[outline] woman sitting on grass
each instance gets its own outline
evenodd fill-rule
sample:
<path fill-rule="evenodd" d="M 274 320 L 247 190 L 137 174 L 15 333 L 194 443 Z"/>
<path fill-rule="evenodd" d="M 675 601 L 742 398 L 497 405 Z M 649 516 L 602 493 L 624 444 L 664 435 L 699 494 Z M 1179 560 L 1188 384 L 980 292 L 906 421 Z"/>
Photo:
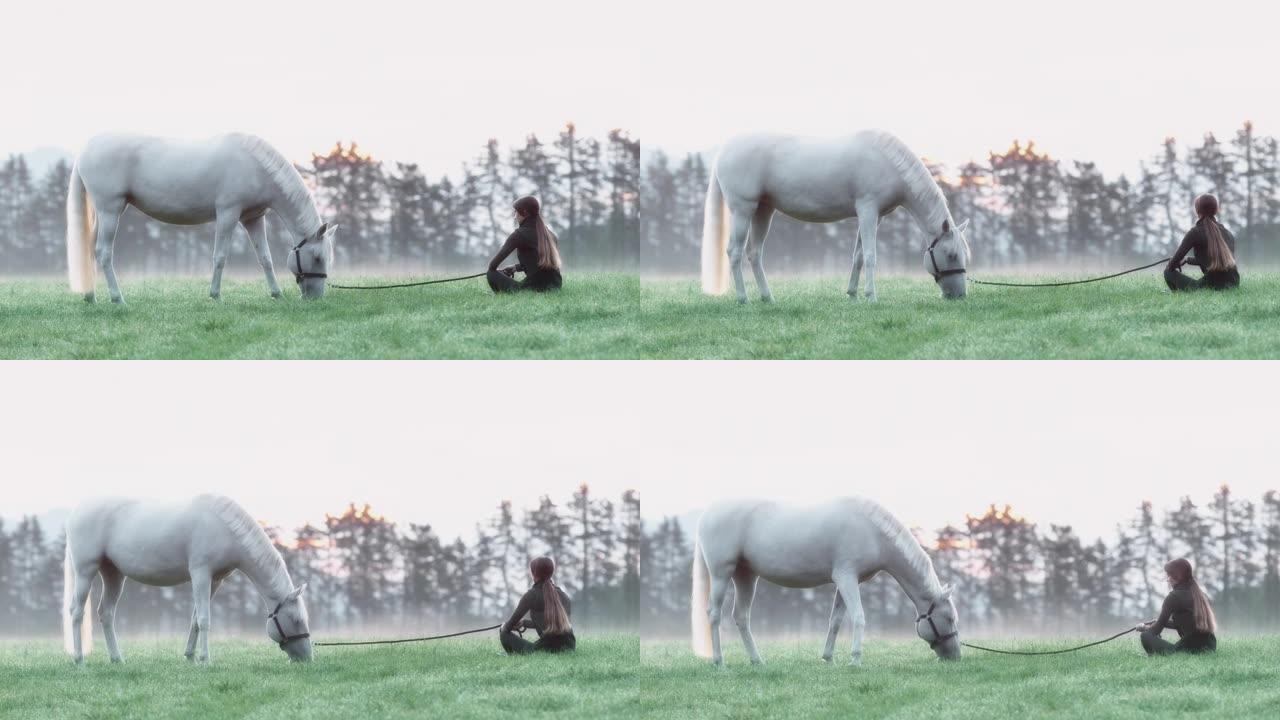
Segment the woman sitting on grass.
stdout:
<path fill-rule="evenodd" d="M 1235 239 L 1231 233 L 1217 221 L 1219 203 L 1215 196 L 1206 193 L 1195 200 L 1195 208 L 1200 220 L 1188 233 L 1166 267 L 1164 276 L 1170 290 L 1177 292 L 1205 287 L 1220 290 L 1237 287 L 1240 279 L 1234 256 Z M 1199 265 L 1204 275 L 1198 280 L 1183 274 L 1180 270 L 1183 264 Z M 1194 250 L 1194 257 L 1188 259 L 1187 254 Z"/>
<path fill-rule="evenodd" d="M 519 226 L 509 237 L 491 261 L 487 273 L 488 282 L 494 293 L 513 292 L 524 290 L 544 291 L 558 289 L 562 286 L 560 255 L 558 249 L 558 239 L 543 221 L 538 200 L 530 196 L 520 198 L 513 204 Z M 517 254 L 517 265 L 500 268 L 501 263 L 513 252 Z M 514 275 L 519 272 L 525 273 L 525 280 L 517 281 Z"/>
<path fill-rule="evenodd" d="M 530 570 L 534 584 L 522 597 L 513 613 L 500 630 L 500 641 L 507 654 L 525 654 L 540 651 L 557 652 L 576 649 L 576 641 L 570 622 L 570 597 L 552 581 L 556 563 L 549 557 L 539 557 L 530 562 Z M 537 642 L 529 642 L 516 633 L 524 629 L 534 629 L 538 635 Z"/>
<path fill-rule="evenodd" d="M 1164 655 L 1180 652 L 1195 653 L 1216 651 L 1216 619 L 1208 598 L 1195 579 L 1191 563 L 1185 559 L 1177 559 L 1166 564 L 1164 568 L 1172 589 L 1164 601 L 1158 620 L 1138 625 L 1142 647 L 1150 655 Z M 1161 638 L 1160 634 L 1167 626 L 1176 630 L 1180 638 L 1177 643 L 1171 643 Z"/>

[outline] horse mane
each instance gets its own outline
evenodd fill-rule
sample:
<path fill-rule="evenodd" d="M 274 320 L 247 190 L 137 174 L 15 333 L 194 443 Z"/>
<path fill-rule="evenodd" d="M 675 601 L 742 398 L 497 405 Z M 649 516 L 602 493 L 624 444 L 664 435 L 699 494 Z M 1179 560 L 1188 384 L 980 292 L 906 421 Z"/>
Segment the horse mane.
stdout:
<path fill-rule="evenodd" d="M 319 213 L 312 196 L 296 167 L 268 142 L 256 136 L 245 134 L 236 134 L 240 144 L 263 168 L 289 205 L 295 217 L 289 219 L 297 224 L 293 229 L 304 236 L 314 232 L 320 225 Z"/>
<path fill-rule="evenodd" d="M 217 495 L 206 495 L 202 497 L 213 509 L 219 518 L 258 567 L 270 575 L 269 582 L 272 588 L 293 588 L 283 559 L 259 523 L 254 519 L 237 503 L 228 497 Z"/>
<path fill-rule="evenodd" d="M 911 569 L 919 574 L 929 588 L 929 592 L 935 596 L 941 594 L 942 588 L 931 559 L 913 533 L 899 520 L 882 506 L 867 498 L 858 497 L 856 499 L 873 525 L 884 534 L 894 547 L 908 563 Z"/>
<path fill-rule="evenodd" d="M 867 131 L 877 151 L 897 170 L 907 187 L 913 207 L 928 211 L 929 215 L 917 218 L 924 225 L 926 234 L 931 233 L 935 236 L 940 230 L 944 221 L 951 220 L 945 197 L 937 183 L 922 160 L 898 138 L 890 133 L 880 130 Z"/>

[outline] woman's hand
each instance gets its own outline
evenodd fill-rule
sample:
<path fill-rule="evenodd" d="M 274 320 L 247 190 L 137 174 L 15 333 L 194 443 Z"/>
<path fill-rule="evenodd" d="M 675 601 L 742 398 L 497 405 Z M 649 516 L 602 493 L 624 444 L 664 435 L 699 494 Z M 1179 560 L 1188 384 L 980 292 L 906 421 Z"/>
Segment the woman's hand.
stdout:
<path fill-rule="evenodd" d="M 508 277 L 513 278 L 515 274 L 515 270 L 514 266 L 507 266 L 509 267 L 502 268 L 501 272 Z"/>

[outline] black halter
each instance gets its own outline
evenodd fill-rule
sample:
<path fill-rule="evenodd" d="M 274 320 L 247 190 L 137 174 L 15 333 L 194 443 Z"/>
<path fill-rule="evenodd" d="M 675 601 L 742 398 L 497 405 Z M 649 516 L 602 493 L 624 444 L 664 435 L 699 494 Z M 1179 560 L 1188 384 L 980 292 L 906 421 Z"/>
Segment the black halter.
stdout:
<path fill-rule="evenodd" d="M 932 274 L 936 282 L 940 282 L 943 278 L 955 275 L 962 275 L 966 274 L 966 268 L 955 268 L 947 270 L 940 270 L 934 253 L 936 246 L 947 233 L 943 233 L 937 237 L 931 242 L 926 251 L 933 267 Z"/>
<path fill-rule="evenodd" d="M 327 273 L 303 272 L 302 269 L 300 249 L 308 243 L 310 238 L 305 236 L 298 244 L 294 246 L 291 252 L 294 258 L 296 269 L 292 270 L 297 283 L 301 284 L 304 279 L 313 278 L 318 278 L 323 279 L 327 278 Z"/>
<path fill-rule="evenodd" d="M 938 629 L 932 617 L 932 615 L 936 608 L 936 600 L 931 602 L 927 612 L 917 616 L 916 620 L 917 624 L 923 620 L 927 620 L 935 639 L 929 641 L 930 648 L 934 649 L 940 644 L 952 638 L 958 636 L 958 631 L 953 631 L 944 635 Z"/>
<path fill-rule="evenodd" d="M 278 618 L 278 614 L 284 605 L 284 601 L 278 603 L 274 610 L 268 615 L 268 619 L 273 621 L 281 639 L 277 641 L 280 648 L 284 649 L 288 643 L 298 640 L 309 638 L 310 632 L 293 635 L 288 635 L 284 629 Z"/>

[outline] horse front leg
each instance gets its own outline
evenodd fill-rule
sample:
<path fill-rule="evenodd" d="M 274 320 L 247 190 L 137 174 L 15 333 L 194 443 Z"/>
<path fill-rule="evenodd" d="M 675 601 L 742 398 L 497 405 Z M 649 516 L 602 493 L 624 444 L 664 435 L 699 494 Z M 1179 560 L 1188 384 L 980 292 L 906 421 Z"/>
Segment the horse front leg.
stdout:
<path fill-rule="evenodd" d="M 862 647 L 866 623 L 864 610 L 861 602 L 859 585 L 856 575 L 851 573 L 841 575 L 835 579 L 838 591 L 843 597 L 852 625 L 852 638 L 851 665 L 861 665 L 862 655 Z"/>
<path fill-rule="evenodd" d="M 264 215 L 243 224 L 256 252 L 259 264 L 264 273 L 269 289 L 272 298 L 280 299 L 282 293 L 275 274 L 269 245 L 267 240 L 266 227 L 266 217 Z"/>
<path fill-rule="evenodd" d="M 846 612 L 842 594 L 838 590 L 834 594 L 833 606 L 831 611 L 828 634 L 822 658 L 825 662 L 832 663 L 835 645 L 845 612 Z"/>
<path fill-rule="evenodd" d="M 852 259 L 852 268 L 847 290 L 847 294 L 851 297 L 856 299 L 858 295 L 860 276 L 863 269 L 863 253 L 860 228 L 859 232 L 855 234 L 855 241 Z M 837 599 L 840 597 L 837 592 Z"/>
<path fill-rule="evenodd" d="M 210 660 L 209 647 L 209 632 L 211 621 L 212 578 L 209 570 L 192 570 L 191 577 L 194 606 L 194 615 L 197 631 L 197 640 L 198 650 L 197 661 L 206 663 Z"/>
<path fill-rule="evenodd" d="M 188 641 L 184 655 L 188 661 L 194 661 L 196 648 L 198 639 L 198 631 L 197 612 L 193 609 Z M 210 593 L 210 600 L 215 596 L 221 581 L 214 578 L 211 584 Z"/>
<path fill-rule="evenodd" d="M 757 583 L 758 577 L 746 572 L 739 572 L 734 575 L 733 580 L 735 592 L 733 615 L 744 645 L 752 663 L 758 665 L 763 663 L 752 635 L 750 628 L 750 614 Z"/>
<path fill-rule="evenodd" d="M 750 262 L 758 289 L 764 302 L 773 302 L 773 298 L 767 282 L 763 266 L 764 248 L 774 212 L 773 208 L 761 205 L 752 219 L 747 252 L 748 261 Z"/>
<path fill-rule="evenodd" d="M 858 209 L 860 242 L 862 247 L 862 253 L 866 274 L 866 298 L 873 303 L 877 300 L 876 283 L 877 257 L 877 234 L 879 219 L 878 209 L 868 208 Z"/>
<path fill-rule="evenodd" d="M 230 211 L 218 211 L 215 223 L 215 242 L 213 262 L 213 271 L 210 289 L 210 297 L 216 300 L 220 299 L 222 274 L 228 256 L 236 225 L 239 223 L 239 213 Z"/>

